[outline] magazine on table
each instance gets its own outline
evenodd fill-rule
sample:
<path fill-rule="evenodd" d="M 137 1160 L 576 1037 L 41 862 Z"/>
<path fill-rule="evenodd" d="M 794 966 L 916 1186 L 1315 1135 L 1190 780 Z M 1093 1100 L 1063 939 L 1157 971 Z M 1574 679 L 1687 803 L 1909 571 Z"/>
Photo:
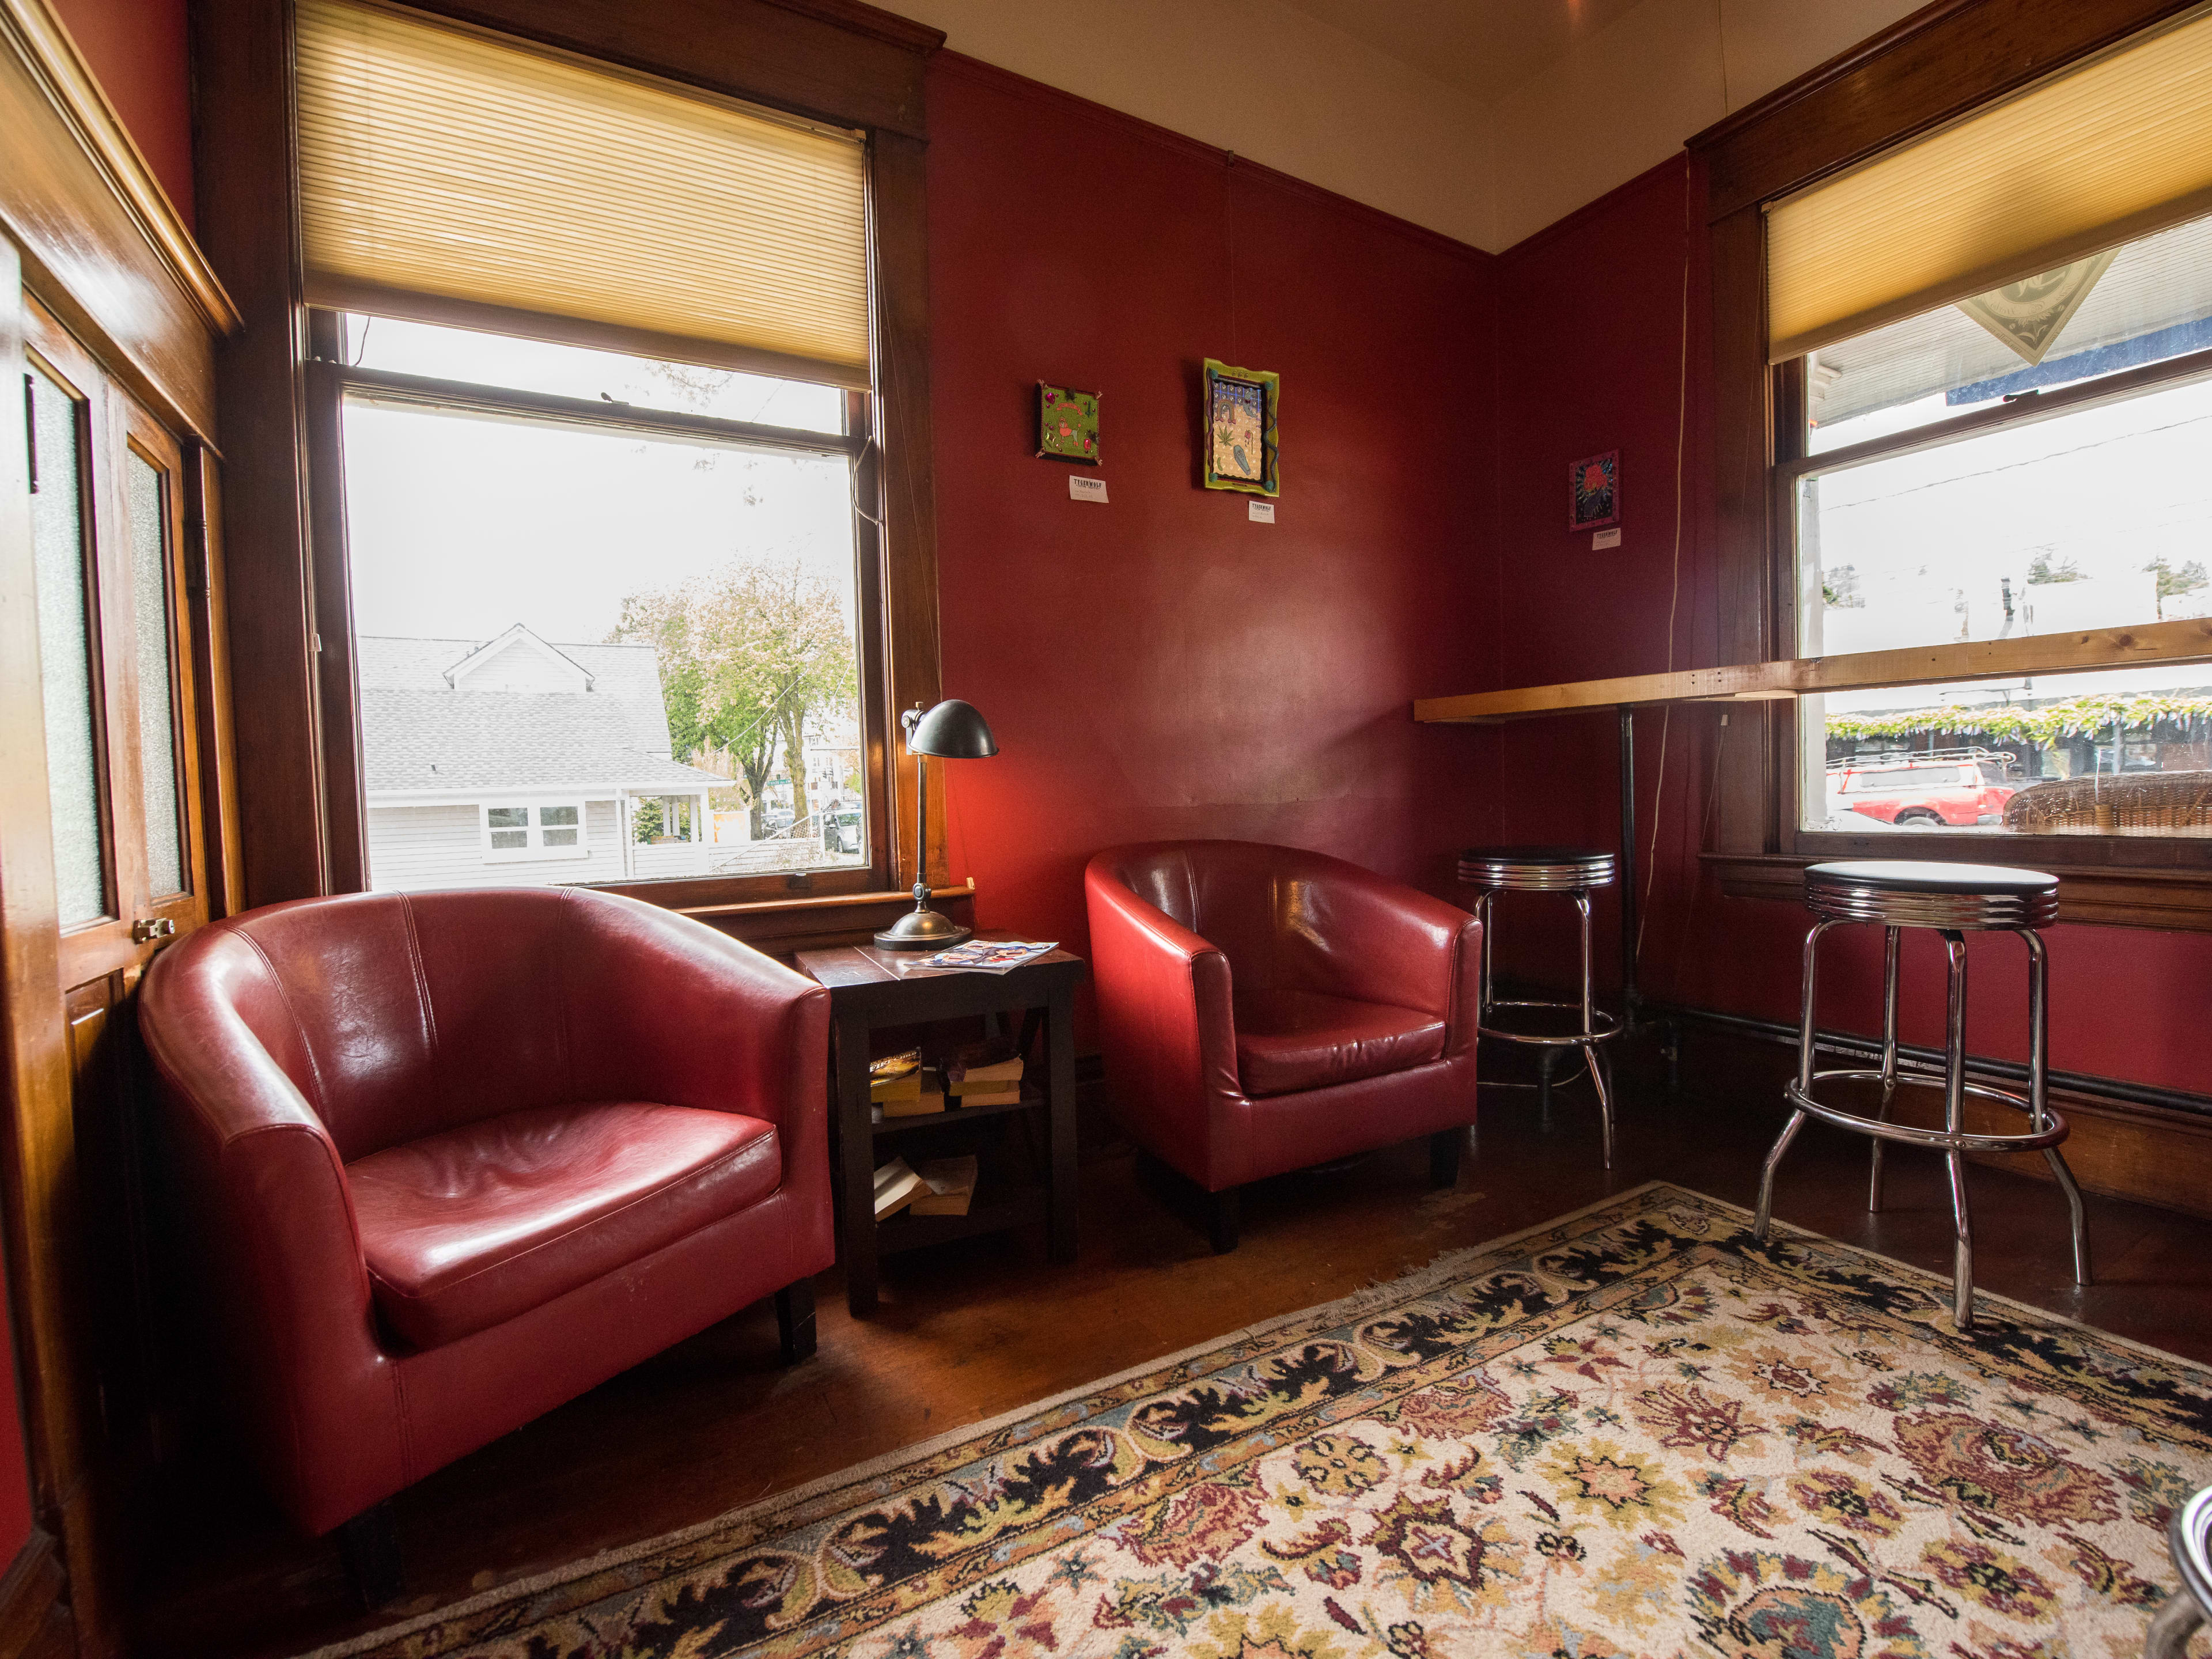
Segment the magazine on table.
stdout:
<path fill-rule="evenodd" d="M 1038 959 L 1057 948 L 1056 942 L 1033 942 L 972 939 L 927 957 L 921 965 L 940 970 L 986 972 L 999 975 Z"/>
<path fill-rule="evenodd" d="M 972 940 L 934 953 L 906 952 L 863 946 L 872 959 L 902 979 L 975 971 L 1000 975 L 1038 959 L 1057 949 L 1057 943 L 994 940 Z"/>

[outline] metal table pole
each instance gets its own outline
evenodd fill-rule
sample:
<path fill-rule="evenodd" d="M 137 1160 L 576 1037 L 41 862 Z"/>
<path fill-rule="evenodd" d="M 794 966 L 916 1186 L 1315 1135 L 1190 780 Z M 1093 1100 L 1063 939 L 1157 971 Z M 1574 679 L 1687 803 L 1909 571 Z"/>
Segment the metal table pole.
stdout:
<path fill-rule="evenodd" d="M 1632 707 L 1625 703 L 1618 706 L 1619 747 L 1621 905 L 1622 1026 L 1626 1033 L 1637 1030 L 1640 1000 L 1637 974 L 1637 937 L 1638 927 L 1636 849 L 1636 805 Z"/>

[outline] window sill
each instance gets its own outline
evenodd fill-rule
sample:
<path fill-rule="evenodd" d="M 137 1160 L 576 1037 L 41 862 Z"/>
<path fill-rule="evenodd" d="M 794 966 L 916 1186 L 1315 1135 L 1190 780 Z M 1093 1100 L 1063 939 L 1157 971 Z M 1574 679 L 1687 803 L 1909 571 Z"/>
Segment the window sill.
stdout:
<path fill-rule="evenodd" d="M 842 944 L 865 943 L 915 906 L 909 889 L 871 890 L 776 899 L 671 908 L 773 955 L 787 956 L 799 951 Z M 932 902 L 965 925 L 972 925 L 973 877 L 964 885 L 933 888 Z"/>
<path fill-rule="evenodd" d="M 2212 871 L 2059 864 L 2037 860 L 2032 866 L 2059 876 L 2061 922 L 2138 927 L 2167 930 L 2212 932 Z M 1701 854 L 1701 861 L 1717 876 L 1724 896 L 1765 899 L 1802 903 L 1802 871 L 1809 865 L 1849 855 L 1836 854 Z M 1999 861 L 1996 849 L 1977 849 L 1978 862 Z M 1897 853 L 1917 858 L 1930 856 L 1922 847 Z"/>

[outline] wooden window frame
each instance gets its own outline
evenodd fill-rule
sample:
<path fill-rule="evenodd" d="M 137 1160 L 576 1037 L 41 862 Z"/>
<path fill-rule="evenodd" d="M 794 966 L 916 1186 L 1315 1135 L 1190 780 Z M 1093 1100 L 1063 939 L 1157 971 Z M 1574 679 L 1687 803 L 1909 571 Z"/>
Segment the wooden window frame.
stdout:
<path fill-rule="evenodd" d="M 850 0 L 667 0 L 647 9 L 621 0 L 415 0 L 416 10 L 864 132 L 867 143 L 873 385 L 848 401 L 851 428 L 867 439 L 856 466 L 861 612 L 860 670 L 872 868 L 643 883 L 623 890 L 752 936 L 749 914 L 758 910 L 765 935 L 786 939 L 851 931 L 890 915 L 920 874 L 915 868 L 915 763 L 896 740 L 897 710 L 937 701 L 940 688 L 929 389 L 924 69 L 942 33 Z M 253 830 L 244 850 L 246 892 L 254 903 L 361 886 L 361 775 L 344 565 L 343 492 L 314 483 L 336 472 L 340 368 L 315 349 L 318 325 L 304 303 L 293 124 L 292 0 L 211 0 L 193 10 L 202 237 L 246 322 L 218 356 L 226 442 L 226 501 L 242 816 Z M 926 879 L 945 884 L 942 811 L 931 811 Z"/>
<path fill-rule="evenodd" d="M 344 363 L 337 314 L 317 308 L 308 313 L 307 413 L 310 492 L 326 507 L 311 532 L 319 616 L 344 618 L 343 638 L 331 626 L 321 629 L 326 828 L 331 891 L 363 890 L 368 884 L 365 790 L 351 621 L 350 554 L 343 515 L 343 407 L 349 394 L 428 411 L 471 412 L 539 423 L 842 459 L 853 469 L 861 744 L 864 756 L 884 754 L 889 711 L 881 691 L 883 651 L 867 648 L 884 635 L 878 501 L 862 501 L 862 474 L 874 447 L 872 399 L 866 393 L 845 393 L 845 433 L 817 433 L 349 366 Z M 827 896 L 888 891 L 896 866 L 888 834 L 890 781 L 871 772 L 865 780 L 868 860 L 865 864 L 743 876 L 596 881 L 592 885 L 675 908 L 738 906 L 811 894 Z"/>
<path fill-rule="evenodd" d="M 1691 140 L 1689 149 L 1706 187 L 1719 643 L 1722 661 L 1748 664 L 1796 655 L 1794 479 L 1804 471 L 1802 360 L 1769 366 L 1765 302 L 1765 206 L 2190 9 L 2196 0 L 1941 0 Z M 1719 750 L 1716 843 L 1705 854 L 1729 896 L 1798 899 L 1805 864 L 1844 856 L 1986 861 L 1999 845 L 1944 836 L 1800 830 L 1797 709 L 1793 701 L 1731 705 Z M 2212 845 L 2188 838 L 2004 836 L 2002 855 L 2058 874 L 2063 919 L 2212 932 Z M 1893 447 L 1925 447 L 2015 416 L 1970 415 L 1882 441 Z M 1863 447 L 1812 459 L 1810 466 L 1831 467 Z M 2072 400 L 2111 397 L 2124 388 L 2098 384 Z M 2078 659 L 2024 666 L 2055 673 L 2084 665 Z"/>

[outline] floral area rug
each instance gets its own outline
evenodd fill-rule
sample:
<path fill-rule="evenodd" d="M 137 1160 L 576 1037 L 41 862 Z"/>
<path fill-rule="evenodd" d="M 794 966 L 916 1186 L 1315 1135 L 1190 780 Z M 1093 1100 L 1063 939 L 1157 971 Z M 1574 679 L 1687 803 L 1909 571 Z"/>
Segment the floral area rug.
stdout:
<path fill-rule="evenodd" d="M 1739 1208 L 1656 1184 L 1324 1309 L 1311 1310 L 672 1537 L 476 1600 L 328 1653 L 550 1659 L 702 1659 L 732 1654 L 893 1659 L 1401 1659 L 1706 1655 L 1746 1659 L 2114 1659 L 2139 1653 L 2150 1615 L 2176 1584 L 2163 1536 L 2172 1508 L 2212 1478 L 2212 1371 L 1985 1295 L 1974 1331 L 1953 1329 L 1946 1282 L 1865 1252 L 1782 1228 L 1762 1247 Z"/>

